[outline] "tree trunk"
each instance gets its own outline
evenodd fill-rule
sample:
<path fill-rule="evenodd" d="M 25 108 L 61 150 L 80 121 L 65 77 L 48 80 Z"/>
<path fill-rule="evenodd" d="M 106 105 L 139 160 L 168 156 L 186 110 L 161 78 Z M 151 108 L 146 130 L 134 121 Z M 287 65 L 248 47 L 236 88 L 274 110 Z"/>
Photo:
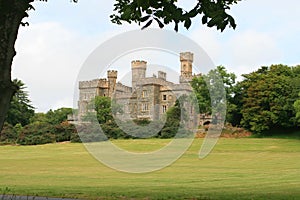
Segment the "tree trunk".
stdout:
<path fill-rule="evenodd" d="M 0 95 L 1 93 L 0 100 L 0 131 L 2 130 L 4 122 L 5 122 L 6 116 L 9 108 L 10 102 L 15 91 L 16 91 L 15 86 L 11 83 L 7 85 L 8 84 L 2 84 L 1 82 L 0 91 Z"/>
<path fill-rule="evenodd" d="M 9 107 L 11 99 L 17 88 L 17 87 L 12 84 L 11 77 L 11 68 L 14 56 L 16 55 L 16 52 L 14 46 L 17 38 L 19 27 L 22 23 L 22 19 L 28 16 L 26 11 L 32 7 L 30 3 L 34 0 L 0 0 L 0 131 L 2 130 L 3 126 Z"/>

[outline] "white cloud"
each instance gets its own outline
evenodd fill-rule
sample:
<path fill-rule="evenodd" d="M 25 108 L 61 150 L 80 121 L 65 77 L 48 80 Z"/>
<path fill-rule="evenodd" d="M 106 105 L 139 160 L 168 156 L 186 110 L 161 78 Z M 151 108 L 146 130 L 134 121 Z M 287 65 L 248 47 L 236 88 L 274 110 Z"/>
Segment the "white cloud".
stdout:
<path fill-rule="evenodd" d="M 226 56 L 227 60 L 234 68 L 236 73 L 240 74 L 241 72 L 245 73 L 251 71 L 252 71 L 253 67 L 257 68 L 263 65 L 267 65 L 274 64 L 280 62 L 282 54 L 275 39 L 273 38 L 271 34 L 264 33 L 250 30 L 252 31 L 246 31 L 238 33 L 240 34 L 233 35 L 226 45 Z"/>
<path fill-rule="evenodd" d="M 73 98 L 76 79 L 82 64 L 86 60 L 88 56 L 98 45 L 120 32 L 134 28 L 126 26 L 121 30 L 103 32 L 96 35 L 83 35 L 69 29 L 56 22 L 44 22 L 42 23 L 31 23 L 29 27 L 21 28 L 18 39 L 16 43 L 16 48 L 17 54 L 14 59 L 13 68 L 13 78 L 21 79 L 27 86 L 32 104 L 36 107 L 38 112 L 44 112 L 50 109 L 56 109 L 60 107 L 69 107 L 73 106 Z"/>
<path fill-rule="evenodd" d="M 83 60 L 85 54 L 84 49 L 87 49 L 89 45 L 75 34 L 65 29 L 59 23 L 42 23 L 38 24 L 31 24 L 30 27 L 21 30 L 16 46 L 17 53 L 13 65 L 13 76 L 24 81 L 27 86 L 34 105 L 38 111 L 44 111 L 54 107 L 53 102 L 57 101 L 62 98 L 72 95 L 74 82 L 80 66 Z"/>
<path fill-rule="evenodd" d="M 222 46 L 219 40 L 218 39 L 218 34 L 217 32 L 213 30 L 208 28 L 201 27 L 192 30 L 189 35 L 199 46 L 203 48 L 203 50 L 204 50 L 216 65 L 219 60 L 220 60 L 220 56 L 222 49 L 221 51 Z"/>

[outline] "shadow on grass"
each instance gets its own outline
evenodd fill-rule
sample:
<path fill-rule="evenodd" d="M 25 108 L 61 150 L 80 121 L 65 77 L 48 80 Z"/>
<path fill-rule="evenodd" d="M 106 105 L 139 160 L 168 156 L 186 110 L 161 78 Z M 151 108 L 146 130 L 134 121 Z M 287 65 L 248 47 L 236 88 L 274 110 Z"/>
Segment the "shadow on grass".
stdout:
<path fill-rule="evenodd" d="M 296 139 L 300 140 L 300 130 L 295 128 L 293 129 L 275 129 L 265 132 L 261 134 L 254 134 L 250 137 L 257 138 L 269 138 L 286 139 Z"/>

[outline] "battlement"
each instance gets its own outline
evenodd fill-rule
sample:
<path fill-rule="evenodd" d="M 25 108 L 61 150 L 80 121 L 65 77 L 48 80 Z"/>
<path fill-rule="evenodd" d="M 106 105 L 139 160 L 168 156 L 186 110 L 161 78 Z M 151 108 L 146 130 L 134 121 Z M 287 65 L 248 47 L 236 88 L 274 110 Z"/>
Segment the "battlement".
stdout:
<path fill-rule="evenodd" d="M 105 87 L 107 83 L 107 79 L 103 78 L 99 79 L 96 79 L 88 81 L 80 81 L 79 84 L 79 89 L 87 89 L 92 88 Z"/>
<path fill-rule="evenodd" d="M 180 54 L 180 61 L 188 61 L 193 62 L 193 53 L 189 52 L 183 52 L 181 53 Z"/>
<path fill-rule="evenodd" d="M 146 69 L 147 62 L 142 60 L 135 60 L 131 62 L 131 67 L 134 68 L 145 68 Z"/>
<path fill-rule="evenodd" d="M 110 78 L 117 78 L 117 73 L 119 73 L 115 70 L 108 70 L 107 73 L 107 77 Z"/>
<path fill-rule="evenodd" d="M 90 88 L 96 88 L 98 85 L 98 81 L 100 80 L 96 79 L 93 79 L 95 80 L 85 81 L 80 81 L 79 84 L 79 89 Z"/>

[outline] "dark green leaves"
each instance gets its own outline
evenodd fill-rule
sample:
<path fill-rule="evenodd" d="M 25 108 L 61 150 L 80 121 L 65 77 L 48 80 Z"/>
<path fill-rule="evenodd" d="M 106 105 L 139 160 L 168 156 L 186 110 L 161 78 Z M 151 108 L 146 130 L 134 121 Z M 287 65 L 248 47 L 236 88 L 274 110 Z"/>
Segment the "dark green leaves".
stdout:
<path fill-rule="evenodd" d="M 161 29 L 162 27 L 163 29 L 164 25 L 158 18 L 154 18 L 158 24 Z"/>
<path fill-rule="evenodd" d="M 235 21 L 231 15 L 227 14 L 226 10 L 229 10 L 231 5 L 238 2 L 240 0 L 198 0 L 198 1 L 194 8 L 189 11 L 186 11 L 182 8 L 177 6 L 176 0 L 116 0 L 115 9 L 114 7 L 115 14 L 110 16 L 113 23 L 122 24 L 123 21 L 130 23 L 134 22 L 139 24 L 142 23 L 147 22 L 142 29 L 146 28 L 150 26 L 154 19 L 158 24 L 160 28 L 162 28 L 170 23 L 174 23 L 174 30 L 178 32 L 178 27 L 180 23 L 183 23 L 185 28 L 188 29 L 192 26 L 192 19 L 198 15 L 202 15 L 202 23 L 210 27 L 215 27 L 219 30 L 223 31 L 227 26 L 234 28 L 236 27 Z"/>
<path fill-rule="evenodd" d="M 300 75 L 295 73 L 295 69 L 284 65 L 273 65 L 269 67 L 263 67 L 255 72 L 243 76 L 246 78 L 239 84 L 241 85 L 242 101 L 243 102 L 241 112 L 243 116 L 241 123 L 244 127 L 258 134 L 262 134 L 273 129 L 288 128 L 295 126 L 295 113 L 293 105 L 297 96 L 298 92 L 300 92 L 299 88 L 295 87 L 295 80 L 300 80 Z M 299 66 L 296 68 L 300 69 Z"/>
<path fill-rule="evenodd" d="M 184 23 L 184 27 L 187 29 L 189 29 L 191 25 L 191 23 L 192 23 L 190 18 L 187 18 Z"/>
<path fill-rule="evenodd" d="M 146 28 L 151 25 L 151 24 L 153 20 L 152 19 L 148 21 L 145 26 L 142 27 L 142 30 Z"/>

